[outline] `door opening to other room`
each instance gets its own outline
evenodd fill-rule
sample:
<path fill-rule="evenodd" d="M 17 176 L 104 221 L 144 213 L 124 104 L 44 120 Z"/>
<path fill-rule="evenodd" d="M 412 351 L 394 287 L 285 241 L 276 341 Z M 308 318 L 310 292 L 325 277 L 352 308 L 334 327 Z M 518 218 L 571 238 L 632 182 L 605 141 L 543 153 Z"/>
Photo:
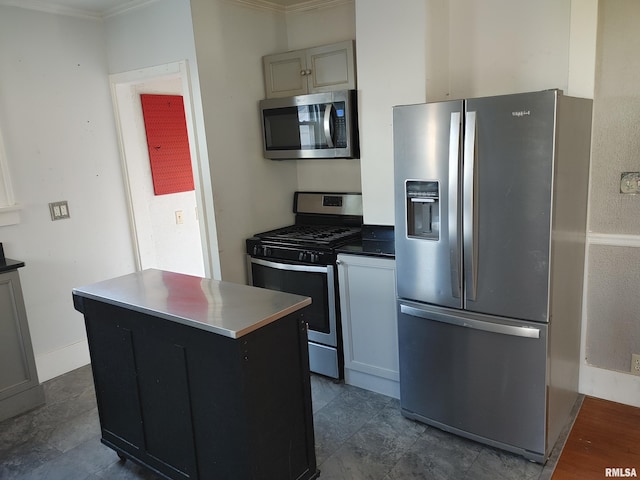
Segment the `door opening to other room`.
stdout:
<path fill-rule="evenodd" d="M 132 231 L 138 269 L 154 268 L 199 276 L 212 276 L 207 270 L 209 250 L 202 234 L 202 222 L 201 187 L 197 171 L 198 161 L 192 124 L 193 117 L 185 62 L 178 63 L 118 74 L 110 76 L 118 134 L 120 138 L 126 193 L 129 203 Z M 168 95 L 174 98 L 183 98 L 187 132 L 189 140 L 194 189 L 169 193 L 154 191 L 154 181 L 158 180 L 153 174 L 147 139 L 141 95 Z"/>

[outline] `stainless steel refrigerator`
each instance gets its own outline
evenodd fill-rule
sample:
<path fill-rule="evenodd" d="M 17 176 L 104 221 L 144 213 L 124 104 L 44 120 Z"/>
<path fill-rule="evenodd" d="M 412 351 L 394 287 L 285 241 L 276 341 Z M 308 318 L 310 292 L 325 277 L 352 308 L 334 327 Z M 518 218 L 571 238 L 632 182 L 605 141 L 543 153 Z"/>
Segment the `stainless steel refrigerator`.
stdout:
<path fill-rule="evenodd" d="M 395 107 L 393 112 L 396 248 L 401 405 L 404 416 L 544 463 L 569 416 L 577 396 L 592 101 L 565 96 L 558 89 L 538 92 Z"/>

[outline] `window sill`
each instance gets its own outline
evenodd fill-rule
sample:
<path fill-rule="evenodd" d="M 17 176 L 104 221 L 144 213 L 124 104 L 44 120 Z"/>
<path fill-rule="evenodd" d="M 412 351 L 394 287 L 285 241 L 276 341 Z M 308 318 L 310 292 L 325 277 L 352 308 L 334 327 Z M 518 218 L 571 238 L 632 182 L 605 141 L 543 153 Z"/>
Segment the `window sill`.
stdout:
<path fill-rule="evenodd" d="M 18 224 L 20 223 L 20 211 L 22 208 L 22 206 L 18 204 L 7 206 L 0 206 L 0 226 L 6 226 Z"/>

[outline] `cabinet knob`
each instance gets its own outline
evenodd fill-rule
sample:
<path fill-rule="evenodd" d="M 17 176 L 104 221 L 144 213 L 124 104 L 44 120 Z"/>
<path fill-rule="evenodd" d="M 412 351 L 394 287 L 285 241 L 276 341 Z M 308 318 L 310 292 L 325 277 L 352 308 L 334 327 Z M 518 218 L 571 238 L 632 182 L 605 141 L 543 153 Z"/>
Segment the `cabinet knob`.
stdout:
<path fill-rule="evenodd" d="M 306 71 L 305 69 L 305 74 L 308 75 L 309 75 L 313 72 L 309 69 L 307 69 Z"/>
<path fill-rule="evenodd" d="M 301 76 L 303 76 L 307 75 L 306 70 L 301 70 L 300 73 Z"/>

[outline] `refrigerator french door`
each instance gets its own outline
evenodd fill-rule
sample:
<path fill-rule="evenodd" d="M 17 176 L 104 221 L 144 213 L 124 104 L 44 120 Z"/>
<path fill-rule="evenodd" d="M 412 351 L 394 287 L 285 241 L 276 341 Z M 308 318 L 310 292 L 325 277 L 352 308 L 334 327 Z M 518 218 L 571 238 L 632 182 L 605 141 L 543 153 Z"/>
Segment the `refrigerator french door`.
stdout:
<path fill-rule="evenodd" d="M 396 236 L 396 255 L 400 360 L 401 406 L 404 415 L 538 461 L 546 460 L 549 439 L 547 402 L 550 305 L 555 162 L 558 145 L 558 104 L 562 94 L 557 90 L 395 107 L 393 113 Z"/>
<path fill-rule="evenodd" d="M 551 189 L 553 169 L 555 91 L 505 96 L 399 107 L 394 108 L 395 176 L 397 180 L 396 217 L 403 235 L 396 235 L 396 269 L 404 274 L 398 281 L 398 297 L 432 304 L 525 320 L 546 321 L 549 277 Z"/>

